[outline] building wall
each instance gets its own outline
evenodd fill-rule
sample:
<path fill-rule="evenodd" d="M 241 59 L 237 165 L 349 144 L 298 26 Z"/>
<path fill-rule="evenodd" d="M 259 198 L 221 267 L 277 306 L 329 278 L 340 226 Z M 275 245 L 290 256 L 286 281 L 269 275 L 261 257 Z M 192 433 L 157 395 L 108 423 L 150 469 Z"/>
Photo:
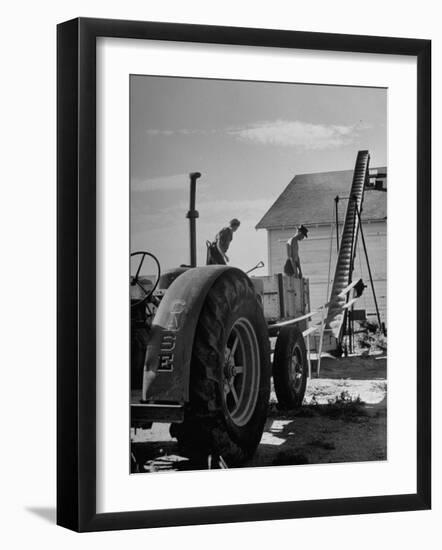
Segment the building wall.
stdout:
<path fill-rule="evenodd" d="M 310 301 L 312 310 L 325 303 L 328 299 L 331 289 L 337 257 L 337 248 L 335 228 L 333 226 L 333 234 L 331 244 L 331 255 L 330 282 L 328 286 L 331 227 L 330 226 L 309 227 L 309 237 L 299 243 L 299 252 L 303 274 L 310 282 Z M 387 298 L 387 238 L 386 234 L 387 226 L 386 221 L 363 223 L 363 228 L 374 284 L 382 321 L 387 322 L 386 316 Z M 268 230 L 268 258 L 269 274 L 275 274 L 282 271 L 286 258 L 286 242 L 293 235 L 293 230 L 279 230 Z M 369 319 L 375 320 L 375 306 L 369 282 L 369 277 L 361 240 L 359 237 L 353 279 L 361 277 L 367 286 L 356 307 L 358 309 L 366 309 Z"/>

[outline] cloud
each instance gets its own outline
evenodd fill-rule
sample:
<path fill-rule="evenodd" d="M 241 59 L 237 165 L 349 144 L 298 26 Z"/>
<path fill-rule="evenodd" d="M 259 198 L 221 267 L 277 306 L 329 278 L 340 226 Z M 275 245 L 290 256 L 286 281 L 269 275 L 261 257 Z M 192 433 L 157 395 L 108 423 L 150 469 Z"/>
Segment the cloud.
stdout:
<path fill-rule="evenodd" d="M 131 183 L 131 191 L 154 191 L 159 190 L 164 191 L 182 189 L 188 188 L 189 182 L 189 177 L 188 173 L 182 173 L 168 176 L 164 176 L 153 178 L 139 179 L 141 178 L 132 178 Z"/>
<path fill-rule="evenodd" d="M 297 120 L 293 121 L 287 120 L 277 120 L 275 121 L 266 121 L 245 126 L 233 127 L 222 129 L 180 129 L 168 130 L 150 129 L 145 132 L 152 137 L 188 136 L 208 136 L 213 135 L 233 137 L 239 140 L 252 143 L 276 145 L 290 147 L 295 147 L 305 150 L 320 150 L 336 148 L 353 142 L 361 132 L 373 127 L 361 121 L 352 125 L 338 125 L 316 124 Z"/>
<path fill-rule="evenodd" d="M 354 125 L 335 125 L 315 124 L 299 121 L 276 120 L 276 121 L 264 122 L 242 128 L 229 129 L 228 133 L 233 136 L 242 141 L 291 147 L 296 147 L 307 150 L 319 150 L 336 148 L 350 143 L 356 139 L 362 129 L 367 129 L 368 125 L 359 123 Z"/>

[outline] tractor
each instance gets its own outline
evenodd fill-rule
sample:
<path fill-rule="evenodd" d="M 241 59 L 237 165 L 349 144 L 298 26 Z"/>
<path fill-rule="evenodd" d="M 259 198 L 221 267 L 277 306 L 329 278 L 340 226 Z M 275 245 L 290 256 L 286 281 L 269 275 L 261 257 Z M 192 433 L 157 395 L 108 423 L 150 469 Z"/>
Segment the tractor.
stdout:
<path fill-rule="evenodd" d="M 187 216 L 190 226 L 190 262 L 162 273 L 159 261 L 152 252 L 143 251 L 131 253 L 130 297 L 131 301 L 131 426 L 149 428 L 153 422 L 171 423 L 170 434 L 175 437 L 184 456 L 198 457 L 219 456 L 230 467 L 240 466 L 253 455 L 261 439 L 268 412 L 272 375 L 279 406 L 285 409 L 301 407 L 307 383 L 307 354 L 302 331 L 305 318 L 298 324 L 289 320 L 308 311 L 308 280 L 291 278 L 281 275 L 269 277 L 253 277 L 237 268 L 224 265 L 196 266 L 196 220 L 199 214 L 195 208 L 196 182 L 201 173 L 190 173 L 190 206 Z M 156 265 L 156 277 L 143 275 L 143 265 L 147 257 Z"/>

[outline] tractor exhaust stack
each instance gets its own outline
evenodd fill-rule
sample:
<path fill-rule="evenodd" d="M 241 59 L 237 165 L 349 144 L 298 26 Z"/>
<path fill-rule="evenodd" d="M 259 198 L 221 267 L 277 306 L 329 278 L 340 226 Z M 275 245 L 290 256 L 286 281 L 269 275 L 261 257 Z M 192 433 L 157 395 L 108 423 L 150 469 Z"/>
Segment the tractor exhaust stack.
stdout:
<path fill-rule="evenodd" d="M 196 267 L 197 263 L 196 250 L 196 220 L 199 216 L 199 212 L 195 209 L 196 187 L 196 180 L 201 177 L 201 173 L 197 172 L 189 173 L 190 181 L 190 201 L 189 210 L 186 216 L 189 220 L 190 232 L 189 230 L 190 244 L 190 267 Z"/>

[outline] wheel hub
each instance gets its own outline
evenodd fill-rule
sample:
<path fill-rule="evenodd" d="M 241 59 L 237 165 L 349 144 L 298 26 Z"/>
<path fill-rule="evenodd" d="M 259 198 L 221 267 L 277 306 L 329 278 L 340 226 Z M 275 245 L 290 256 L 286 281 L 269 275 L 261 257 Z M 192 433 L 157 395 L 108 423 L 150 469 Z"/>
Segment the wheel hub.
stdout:
<path fill-rule="evenodd" d="M 223 377 L 223 394 L 225 410 L 233 423 L 239 426 L 245 425 L 250 419 L 254 412 L 259 391 L 260 364 L 258 343 L 254 329 L 248 320 L 240 317 L 234 324 L 228 337 L 224 355 L 224 363 L 222 371 Z"/>
<path fill-rule="evenodd" d="M 290 370 L 291 380 L 293 387 L 295 391 L 299 391 L 300 387 L 302 383 L 303 371 L 303 367 L 298 348 L 295 346 L 292 351 L 290 363 Z"/>

